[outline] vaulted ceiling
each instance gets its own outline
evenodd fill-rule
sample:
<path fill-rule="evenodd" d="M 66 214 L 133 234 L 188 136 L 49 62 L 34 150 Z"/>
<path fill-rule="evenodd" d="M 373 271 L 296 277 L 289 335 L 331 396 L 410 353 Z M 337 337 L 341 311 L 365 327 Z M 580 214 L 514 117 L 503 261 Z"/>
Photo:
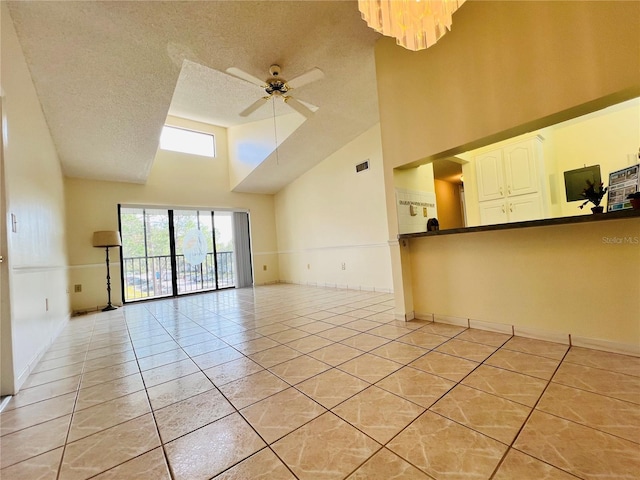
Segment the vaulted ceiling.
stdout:
<path fill-rule="evenodd" d="M 9 9 L 66 176 L 104 180 L 144 183 L 151 169 L 163 124 L 168 114 L 226 127 L 266 118 L 274 113 L 270 107 L 263 107 L 247 120 L 237 114 L 262 95 L 260 88 L 225 74 L 226 68 L 237 67 L 259 78 L 267 78 L 270 64 L 279 63 L 284 77 L 289 79 L 318 66 L 326 77 L 296 90 L 296 98 L 320 107 L 318 111 L 279 146 L 277 162 L 273 153 L 236 188 L 243 191 L 273 194 L 379 121 L 373 46 L 378 37 L 361 19 L 355 1 L 221 1 L 138 1 L 9 1 Z M 280 105 L 275 114 L 287 113 L 288 106 Z"/>

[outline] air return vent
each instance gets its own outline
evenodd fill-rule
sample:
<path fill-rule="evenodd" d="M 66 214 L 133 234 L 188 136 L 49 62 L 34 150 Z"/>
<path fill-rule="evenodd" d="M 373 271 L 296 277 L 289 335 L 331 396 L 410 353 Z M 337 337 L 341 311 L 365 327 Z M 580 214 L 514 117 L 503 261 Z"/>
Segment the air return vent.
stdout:
<path fill-rule="evenodd" d="M 367 160 L 357 165 L 356 166 L 356 173 L 360 173 L 369 169 L 369 161 Z"/>

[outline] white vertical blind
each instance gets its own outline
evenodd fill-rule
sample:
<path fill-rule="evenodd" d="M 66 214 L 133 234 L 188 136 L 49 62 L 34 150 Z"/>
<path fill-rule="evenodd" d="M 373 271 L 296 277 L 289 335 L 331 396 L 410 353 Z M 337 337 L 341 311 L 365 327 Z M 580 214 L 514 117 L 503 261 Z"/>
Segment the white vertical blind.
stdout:
<path fill-rule="evenodd" d="M 253 285 L 250 242 L 249 229 L 249 222 L 248 213 L 244 212 L 233 212 L 234 228 L 235 251 L 236 259 L 236 288 L 248 287 Z"/>

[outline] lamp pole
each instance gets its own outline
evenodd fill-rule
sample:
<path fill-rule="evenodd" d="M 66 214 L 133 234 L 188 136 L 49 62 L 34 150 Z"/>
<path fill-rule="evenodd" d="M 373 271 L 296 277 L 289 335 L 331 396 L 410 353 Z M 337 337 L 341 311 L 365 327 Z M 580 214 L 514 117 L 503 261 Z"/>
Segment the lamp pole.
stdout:
<path fill-rule="evenodd" d="M 117 309 L 117 307 L 113 306 L 111 302 L 111 287 L 110 278 L 109 255 L 109 246 L 105 246 L 106 254 L 106 259 L 107 275 L 106 277 L 107 281 L 108 303 L 106 307 L 101 311 L 109 311 Z"/>

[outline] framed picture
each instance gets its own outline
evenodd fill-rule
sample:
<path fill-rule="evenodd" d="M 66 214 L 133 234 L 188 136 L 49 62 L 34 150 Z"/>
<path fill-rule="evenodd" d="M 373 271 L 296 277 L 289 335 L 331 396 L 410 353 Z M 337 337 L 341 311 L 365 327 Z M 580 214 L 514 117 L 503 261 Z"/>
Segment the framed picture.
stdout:
<path fill-rule="evenodd" d="M 630 194 L 640 191 L 640 164 L 636 164 L 610 173 L 609 178 L 608 194 L 607 211 L 614 211 L 631 208 L 631 204 L 627 197 Z"/>

